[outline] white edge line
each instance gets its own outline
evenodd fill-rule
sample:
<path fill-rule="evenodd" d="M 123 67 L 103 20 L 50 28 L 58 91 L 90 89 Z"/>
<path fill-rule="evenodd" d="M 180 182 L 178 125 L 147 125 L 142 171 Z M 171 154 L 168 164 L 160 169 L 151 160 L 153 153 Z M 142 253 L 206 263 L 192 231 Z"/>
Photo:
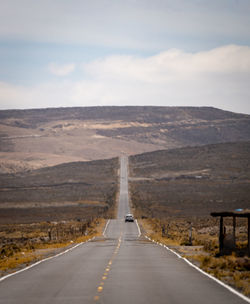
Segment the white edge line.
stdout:
<path fill-rule="evenodd" d="M 195 265 L 185 258 L 181 258 L 192 267 L 199 271 L 200 272 L 224 287 L 241 298 L 247 302 L 250 303 L 250 299 L 242 294 L 238 292 L 234 289 L 221 281 L 213 276 L 207 273 Z"/>
<path fill-rule="evenodd" d="M 167 246 L 160 243 L 156 242 L 147 236 L 145 236 L 146 238 L 152 242 L 157 243 L 157 244 L 165 247 L 165 248 L 173 253 L 179 258 L 185 261 L 187 264 L 203 274 L 213 280 L 239 297 L 244 300 L 248 303 L 250 303 L 250 299 L 237 291 L 235 289 L 224 283 L 218 279 L 204 271 L 197 266 L 195 265 L 187 259 L 181 256 L 173 250 L 168 247 Z"/>
<path fill-rule="evenodd" d="M 106 224 L 105 228 L 103 232 L 103 236 L 105 237 L 105 234 L 108 226 L 110 222 L 110 219 L 109 219 Z"/>
<path fill-rule="evenodd" d="M 137 219 L 135 220 L 138 230 L 138 237 L 142 236 L 141 235 L 141 232 Z"/>
<path fill-rule="evenodd" d="M 44 262 L 55 258 L 65 254 L 70 251 L 71 251 L 76 248 L 94 239 L 96 237 L 92 237 L 92 238 L 86 241 L 79 243 L 72 247 L 66 250 L 55 255 L 41 260 L 36 262 L 35 263 L 28 266 L 22 269 L 15 272 L 9 274 L 0 278 L 0 282 L 10 277 L 25 271 L 38 265 Z"/>

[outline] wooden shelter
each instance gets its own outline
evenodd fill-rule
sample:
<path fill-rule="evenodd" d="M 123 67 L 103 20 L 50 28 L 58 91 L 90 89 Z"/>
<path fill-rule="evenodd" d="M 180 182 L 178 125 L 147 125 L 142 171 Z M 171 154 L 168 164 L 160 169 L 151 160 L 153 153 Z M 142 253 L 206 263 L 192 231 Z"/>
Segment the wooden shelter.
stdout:
<path fill-rule="evenodd" d="M 213 212 L 212 211 L 211 216 L 216 217 L 220 217 L 219 239 L 219 243 L 220 255 L 223 255 L 224 251 L 224 240 L 225 234 L 223 222 L 224 217 L 232 217 L 233 221 L 233 233 L 232 238 L 233 236 L 233 240 L 234 250 L 236 247 L 236 240 L 235 236 L 236 232 L 236 218 L 247 218 L 248 220 L 248 256 L 250 256 L 250 210 L 241 210 L 237 211 L 233 211 L 217 212 Z"/>

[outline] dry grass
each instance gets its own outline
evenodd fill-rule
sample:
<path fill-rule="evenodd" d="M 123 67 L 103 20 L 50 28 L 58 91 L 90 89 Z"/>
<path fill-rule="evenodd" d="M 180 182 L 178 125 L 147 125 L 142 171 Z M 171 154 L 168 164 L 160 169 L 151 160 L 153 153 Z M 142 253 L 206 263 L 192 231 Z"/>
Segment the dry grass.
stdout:
<path fill-rule="evenodd" d="M 140 219 L 139 222 L 143 229 L 150 238 L 167 245 L 180 245 L 180 241 L 179 238 L 175 237 L 177 238 L 172 237 L 170 238 L 165 236 L 165 237 L 162 236 L 162 232 L 161 228 L 160 221 L 156 219 Z"/>
<path fill-rule="evenodd" d="M 250 297 L 250 259 L 246 257 L 242 258 L 234 255 L 229 256 L 213 257 L 214 256 L 202 257 L 196 257 L 196 259 L 200 260 L 200 267 L 207 272 L 231 286 L 235 287 L 246 295 Z"/>
<path fill-rule="evenodd" d="M 55 254 L 73 245 L 74 244 L 84 242 L 91 238 L 95 236 L 101 235 L 102 231 L 103 231 L 106 220 L 101 218 L 95 220 L 88 225 L 88 235 L 72 235 L 68 236 L 68 239 L 64 237 L 59 240 L 50 241 L 42 241 L 42 239 L 36 242 L 32 242 L 32 238 L 27 237 L 32 235 L 28 232 L 26 235 L 22 231 L 22 238 L 20 239 L 16 238 L 14 242 L 7 243 L 2 245 L 0 249 L 1 260 L 0 261 L 0 275 L 2 276 L 8 273 L 13 271 L 24 267 L 30 264 L 42 259 Z M 34 231 L 32 236 L 44 235 L 44 233 L 38 230 Z M 17 233 L 11 232 L 11 237 L 18 237 L 20 231 L 17 231 Z M 73 222 L 70 222 L 71 228 L 73 227 Z M 75 223 L 75 228 L 76 228 L 79 223 Z M 24 242 L 24 235 L 26 240 Z M 27 230 L 27 224 L 26 227 Z"/>

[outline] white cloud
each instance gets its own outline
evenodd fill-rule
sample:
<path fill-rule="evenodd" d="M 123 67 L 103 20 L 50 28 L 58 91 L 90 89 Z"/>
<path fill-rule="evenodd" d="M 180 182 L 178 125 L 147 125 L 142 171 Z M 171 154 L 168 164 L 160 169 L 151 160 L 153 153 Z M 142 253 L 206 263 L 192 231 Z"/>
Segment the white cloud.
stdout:
<path fill-rule="evenodd" d="M 188 53 L 178 50 L 171 50 L 145 58 L 129 56 L 109 56 L 83 65 L 84 78 L 77 81 L 59 81 L 31 87 L 23 87 L 0 83 L 1 108 L 20 108 L 62 106 L 122 105 L 154 105 L 177 106 L 212 106 L 232 111 L 250 113 L 250 107 L 249 103 L 250 97 L 249 87 L 250 79 L 250 47 L 231 45 L 204 52 Z"/>
<path fill-rule="evenodd" d="M 65 64 L 61 65 L 54 63 L 50 63 L 48 67 L 48 68 L 50 72 L 51 73 L 57 76 L 66 76 L 73 72 L 75 69 L 75 64 L 71 63 L 72 64 Z"/>
<path fill-rule="evenodd" d="M 100 79 L 118 79 L 116 78 L 153 83 L 160 83 L 172 80 L 178 81 L 187 78 L 186 80 L 196 77 L 200 77 L 201 73 L 204 76 L 210 73 L 215 75 L 235 73 L 250 73 L 250 47 L 238 46 L 234 45 L 230 45 L 204 52 L 192 53 L 186 53 L 176 49 L 170 50 L 151 57 L 144 58 L 140 58 L 129 56 L 110 56 L 104 59 L 100 59 L 83 66 L 83 69 L 87 71 L 93 77 Z"/>

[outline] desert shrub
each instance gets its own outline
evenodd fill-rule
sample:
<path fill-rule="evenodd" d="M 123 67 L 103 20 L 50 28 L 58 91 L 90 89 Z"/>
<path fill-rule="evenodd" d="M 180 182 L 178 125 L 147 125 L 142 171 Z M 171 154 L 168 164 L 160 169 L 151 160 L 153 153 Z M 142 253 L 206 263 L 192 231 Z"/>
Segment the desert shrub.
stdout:
<path fill-rule="evenodd" d="M 13 243 L 9 244 L 6 244 L 1 247 L 0 252 L 0 256 L 1 258 L 10 257 L 14 255 L 16 253 L 21 251 L 20 247 Z"/>

